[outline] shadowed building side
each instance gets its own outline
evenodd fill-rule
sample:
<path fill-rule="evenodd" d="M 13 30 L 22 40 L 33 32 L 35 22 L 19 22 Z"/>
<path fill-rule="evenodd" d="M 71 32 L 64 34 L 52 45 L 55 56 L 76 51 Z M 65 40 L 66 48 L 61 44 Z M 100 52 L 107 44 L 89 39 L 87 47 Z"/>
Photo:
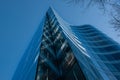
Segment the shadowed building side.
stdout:
<path fill-rule="evenodd" d="M 38 64 L 36 78 L 36 80 L 85 80 L 85 78 L 83 72 L 82 72 L 78 63 L 69 44 L 68 43 L 66 38 L 62 31 L 61 27 L 60 27 L 59 23 L 56 18 L 52 11 L 50 10 L 48 11 L 51 11 L 46 14 L 46 18 L 44 27 L 43 32 L 42 40 L 40 48 L 40 52 Z"/>

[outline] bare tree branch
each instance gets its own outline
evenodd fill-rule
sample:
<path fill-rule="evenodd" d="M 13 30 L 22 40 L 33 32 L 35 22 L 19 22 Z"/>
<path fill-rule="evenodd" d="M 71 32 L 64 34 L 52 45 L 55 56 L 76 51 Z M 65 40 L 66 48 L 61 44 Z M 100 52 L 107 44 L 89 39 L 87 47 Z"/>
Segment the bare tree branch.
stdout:
<path fill-rule="evenodd" d="M 112 7 L 113 8 L 112 15 L 111 15 L 113 19 L 111 20 L 111 24 L 115 26 L 114 27 L 116 31 L 120 31 L 120 0 L 64 0 L 67 1 L 70 3 L 80 4 L 78 3 L 83 4 L 85 3 L 86 4 L 85 2 L 87 2 L 87 7 L 90 7 L 92 5 L 97 5 L 100 7 L 98 8 L 104 9 L 105 12 L 106 10 L 106 6 L 108 5 Z"/>
<path fill-rule="evenodd" d="M 112 4 L 113 10 L 112 15 L 113 19 L 111 21 L 112 25 L 113 24 L 116 31 L 120 31 L 120 6 L 119 2 L 117 3 Z"/>
<path fill-rule="evenodd" d="M 89 7 L 92 3 L 95 4 L 99 4 L 99 5 L 104 7 L 107 1 L 108 2 L 111 0 L 64 0 L 67 1 L 70 3 L 76 3 L 74 4 L 82 3 L 86 1 L 88 4 Z"/>

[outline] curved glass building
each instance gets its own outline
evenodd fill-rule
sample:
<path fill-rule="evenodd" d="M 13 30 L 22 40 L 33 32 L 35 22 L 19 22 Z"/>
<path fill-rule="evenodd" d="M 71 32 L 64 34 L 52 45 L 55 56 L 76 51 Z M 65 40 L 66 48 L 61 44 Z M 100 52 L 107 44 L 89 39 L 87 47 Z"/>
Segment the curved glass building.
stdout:
<path fill-rule="evenodd" d="M 32 40 L 21 60 L 19 64 L 14 76 L 13 75 L 13 80 L 119 80 L 120 78 L 120 45 L 116 42 L 111 39 L 91 25 L 75 26 L 70 25 L 60 18 L 58 14 L 54 11 L 55 10 L 50 8 L 47 12 L 45 17 L 41 23 Z"/>

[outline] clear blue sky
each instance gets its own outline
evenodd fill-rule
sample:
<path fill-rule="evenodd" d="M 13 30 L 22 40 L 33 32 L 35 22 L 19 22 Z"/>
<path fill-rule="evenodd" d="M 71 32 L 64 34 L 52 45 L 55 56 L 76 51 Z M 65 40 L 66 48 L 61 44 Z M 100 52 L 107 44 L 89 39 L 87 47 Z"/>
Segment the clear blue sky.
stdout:
<path fill-rule="evenodd" d="M 17 66 L 19 61 L 20 61 L 21 57 L 26 49 L 29 43 L 41 20 L 50 5 L 53 6 L 53 7 L 62 18 L 67 22 L 71 24 L 80 25 L 86 24 L 90 24 L 97 27 L 100 30 L 107 34 L 114 39 L 119 42 L 120 42 L 120 38 L 117 38 L 117 34 L 111 27 L 110 29 L 111 25 L 108 22 L 110 18 L 106 15 L 102 14 L 100 10 L 95 7 L 89 8 L 86 11 L 84 7 L 72 4 L 66 4 L 65 0 L 0 0 L 0 80 L 11 80 L 12 77 Z M 112 35 L 111 33 L 112 31 Z"/>

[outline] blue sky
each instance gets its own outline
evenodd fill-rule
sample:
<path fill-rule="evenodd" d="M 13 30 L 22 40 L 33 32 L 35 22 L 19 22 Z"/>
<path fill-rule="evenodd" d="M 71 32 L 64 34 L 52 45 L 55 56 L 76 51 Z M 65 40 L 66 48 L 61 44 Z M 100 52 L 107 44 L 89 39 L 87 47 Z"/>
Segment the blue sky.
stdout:
<path fill-rule="evenodd" d="M 109 25 L 110 16 L 108 16 L 104 14 L 95 6 L 87 9 L 85 11 L 85 7 L 79 5 L 71 4 L 65 4 L 67 3 L 63 0 L 1 0 L 0 3 L 0 80 L 11 80 L 12 77 L 17 66 L 19 61 L 20 61 L 21 57 L 26 49 L 37 28 L 46 12 L 49 6 L 52 6 L 61 17 L 67 22 L 71 24 L 77 25 L 90 24 L 97 27 L 97 28 L 105 33 L 112 38 L 120 43 L 120 37 L 117 37 L 117 31 L 116 33 L 110 24 Z M 111 33 L 112 31 L 112 35 Z"/>

